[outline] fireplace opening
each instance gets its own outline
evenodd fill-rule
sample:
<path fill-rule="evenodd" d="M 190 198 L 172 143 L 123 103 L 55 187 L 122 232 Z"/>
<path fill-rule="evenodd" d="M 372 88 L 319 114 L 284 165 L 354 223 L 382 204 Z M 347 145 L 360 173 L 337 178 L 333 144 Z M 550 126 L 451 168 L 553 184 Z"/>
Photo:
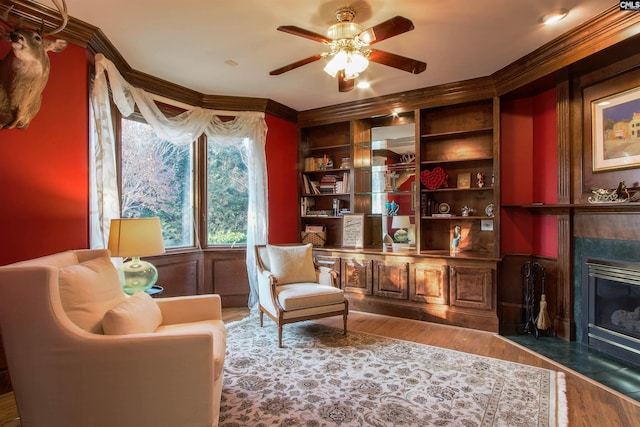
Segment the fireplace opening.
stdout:
<path fill-rule="evenodd" d="M 587 279 L 583 281 L 583 341 L 593 348 L 626 361 L 640 367 L 640 264 L 598 259 L 588 259 L 584 265 L 588 273 L 582 276 Z"/>

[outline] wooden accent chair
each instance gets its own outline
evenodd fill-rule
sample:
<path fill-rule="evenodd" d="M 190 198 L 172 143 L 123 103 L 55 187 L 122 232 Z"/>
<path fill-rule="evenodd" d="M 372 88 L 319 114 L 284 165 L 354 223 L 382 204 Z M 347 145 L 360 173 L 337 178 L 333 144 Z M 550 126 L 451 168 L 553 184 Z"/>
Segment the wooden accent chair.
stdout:
<path fill-rule="evenodd" d="M 344 319 L 344 334 L 347 335 L 348 301 L 338 283 L 339 273 L 326 267 L 317 267 L 314 262 L 312 254 L 312 244 L 304 245 L 259 245 L 255 247 L 258 271 L 260 326 L 263 327 L 263 314 L 267 314 L 278 326 L 278 345 L 282 348 L 282 329 L 284 324 L 331 316 L 342 315 Z"/>
<path fill-rule="evenodd" d="M 141 291 L 128 298 L 123 292 L 108 249 L 70 251 L 0 267 L 0 326 L 18 410 L 22 426 L 73 427 L 102 427 L 217 426 L 223 382 L 223 366 L 226 348 L 226 328 L 221 319 L 221 303 L 218 294 L 153 299 Z"/>

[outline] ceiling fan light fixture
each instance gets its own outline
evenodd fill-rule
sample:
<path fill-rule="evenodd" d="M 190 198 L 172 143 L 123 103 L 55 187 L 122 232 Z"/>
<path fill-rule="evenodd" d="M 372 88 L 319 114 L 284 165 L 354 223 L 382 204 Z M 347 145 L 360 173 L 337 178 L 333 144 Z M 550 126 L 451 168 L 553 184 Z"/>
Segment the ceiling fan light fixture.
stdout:
<path fill-rule="evenodd" d="M 333 77 L 335 77 L 339 71 L 345 68 L 348 59 L 348 55 L 344 50 L 340 50 L 334 55 L 324 68 L 324 71 Z"/>

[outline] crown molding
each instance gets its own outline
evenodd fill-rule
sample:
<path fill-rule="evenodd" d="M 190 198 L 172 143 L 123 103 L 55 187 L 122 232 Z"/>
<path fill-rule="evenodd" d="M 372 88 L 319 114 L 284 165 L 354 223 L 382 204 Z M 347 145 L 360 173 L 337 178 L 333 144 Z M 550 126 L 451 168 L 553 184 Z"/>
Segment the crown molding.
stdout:
<path fill-rule="evenodd" d="M 617 4 L 588 21 L 490 75 L 496 83 L 496 89 L 499 96 L 518 89 L 545 77 L 553 74 L 609 47 L 640 34 L 640 13 L 620 10 Z"/>

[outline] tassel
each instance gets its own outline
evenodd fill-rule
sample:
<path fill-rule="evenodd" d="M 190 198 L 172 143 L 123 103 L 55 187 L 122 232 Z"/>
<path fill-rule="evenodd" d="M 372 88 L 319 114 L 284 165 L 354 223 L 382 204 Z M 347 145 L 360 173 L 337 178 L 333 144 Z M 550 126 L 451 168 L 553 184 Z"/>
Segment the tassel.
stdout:
<path fill-rule="evenodd" d="M 551 326 L 551 321 L 547 309 L 546 295 L 542 293 L 540 304 L 540 311 L 537 320 L 537 330 L 548 330 Z"/>

